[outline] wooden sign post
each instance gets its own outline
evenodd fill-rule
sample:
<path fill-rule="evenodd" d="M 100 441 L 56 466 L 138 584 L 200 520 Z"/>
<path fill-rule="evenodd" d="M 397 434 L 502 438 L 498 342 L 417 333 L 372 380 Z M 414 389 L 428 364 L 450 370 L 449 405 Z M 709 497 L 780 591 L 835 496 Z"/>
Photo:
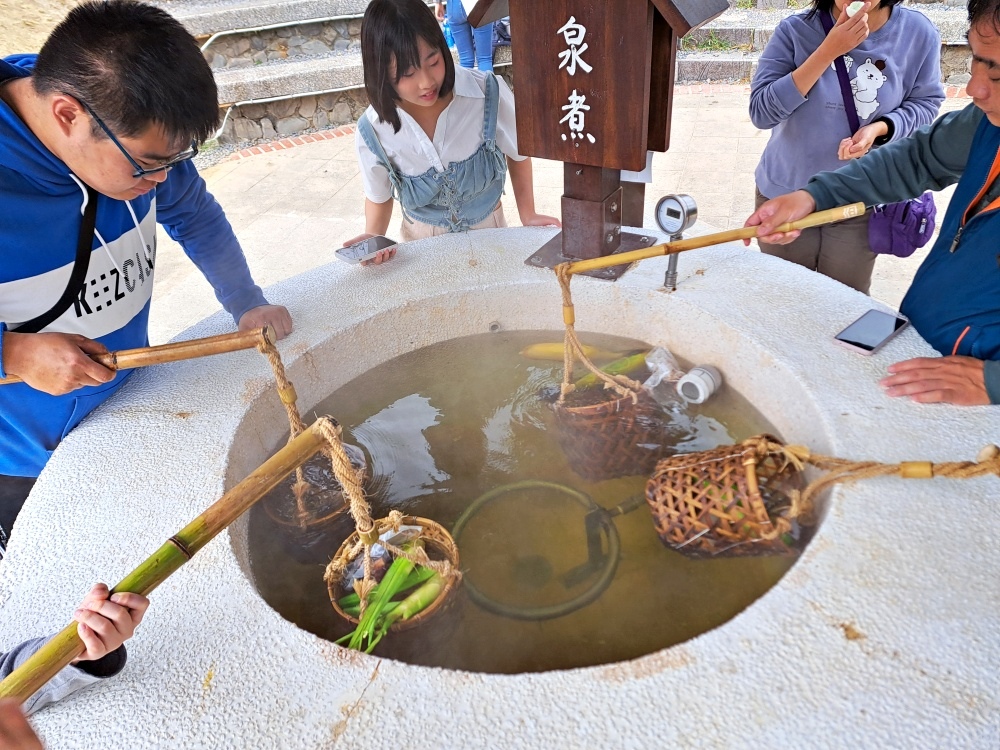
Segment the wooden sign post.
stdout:
<path fill-rule="evenodd" d="M 519 154 L 564 162 L 564 193 L 562 197 L 562 232 L 526 261 L 530 264 L 551 267 L 567 260 L 599 257 L 652 245 L 653 238 L 622 232 L 622 224 L 642 226 L 643 185 L 632 183 L 623 191 L 621 170 L 641 171 L 646 167 L 647 151 L 666 151 L 668 147 L 678 38 L 729 9 L 727 0 L 479 0 L 468 17 L 476 27 L 510 14 Z M 592 273 L 603 278 L 618 278 L 626 267 L 613 267 Z"/>

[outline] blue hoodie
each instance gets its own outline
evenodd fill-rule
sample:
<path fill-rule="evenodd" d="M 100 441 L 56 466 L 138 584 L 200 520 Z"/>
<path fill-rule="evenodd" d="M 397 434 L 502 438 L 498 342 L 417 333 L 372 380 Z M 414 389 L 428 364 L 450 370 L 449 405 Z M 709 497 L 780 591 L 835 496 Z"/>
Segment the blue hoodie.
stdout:
<path fill-rule="evenodd" d="M 93 246 L 86 281 L 77 301 L 43 331 L 76 333 L 101 342 L 111 351 L 148 345 L 147 326 L 155 263 L 157 222 L 161 223 L 212 284 L 220 303 L 237 321 L 248 309 L 268 303 L 253 281 L 238 242 L 223 212 L 190 161 L 174 167 L 157 189 L 130 201 L 118 201 L 99 195 Z M 18 325 L 48 311 L 63 294 L 73 269 L 86 189 L 62 161 L 50 152 L 7 105 L 0 101 L 0 377 L 6 376 L 2 369 L 2 337 L 5 330 L 16 330 Z M 0 475 L 37 476 L 60 440 L 97 406 L 119 390 L 129 373 L 121 372 L 110 383 L 80 389 L 63 396 L 48 395 L 23 384 L 0 386 Z M 36 55 L 19 55 L 0 60 L 0 82 L 30 75 Z"/>

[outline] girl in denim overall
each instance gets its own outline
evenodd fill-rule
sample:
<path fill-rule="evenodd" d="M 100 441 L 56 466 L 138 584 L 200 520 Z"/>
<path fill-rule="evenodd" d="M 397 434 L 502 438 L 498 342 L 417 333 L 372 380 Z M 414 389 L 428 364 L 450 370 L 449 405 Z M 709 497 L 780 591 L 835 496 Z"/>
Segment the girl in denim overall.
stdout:
<path fill-rule="evenodd" d="M 366 233 L 345 242 L 345 246 L 370 236 L 386 234 L 395 200 L 399 200 L 403 215 L 401 234 L 404 241 L 473 229 L 507 226 L 500 202 L 508 169 L 521 221 L 524 226 L 560 225 L 558 219 L 535 212 L 531 160 L 518 155 L 512 93 L 503 81 L 492 74 L 455 67 L 432 9 L 419 0 L 372 0 L 362 22 L 362 54 L 366 88 L 371 104 L 358 122 L 356 146 L 365 192 Z M 384 250 L 373 262 L 388 260 L 396 250 Z"/>

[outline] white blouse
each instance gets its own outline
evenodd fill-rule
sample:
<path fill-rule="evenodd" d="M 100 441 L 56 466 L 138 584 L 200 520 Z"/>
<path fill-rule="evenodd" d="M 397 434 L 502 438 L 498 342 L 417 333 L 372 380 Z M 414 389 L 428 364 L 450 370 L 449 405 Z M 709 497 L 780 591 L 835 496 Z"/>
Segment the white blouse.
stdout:
<path fill-rule="evenodd" d="M 443 172 L 448 164 L 469 158 L 481 146 L 485 103 L 485 82 L 487 73 L 456 66 L 454 97 L 439 116 L 432 141 L 409 114 L 397 107 L 402 129 L 394 134 L 392 124 L 380 122 L 374 108 L 369 106 L 362 116 L 369 119 L 390 162 L 404 175 L 417 176 L 432 168 Z M 356 148 L 366 197 L 374 203 L 384 203 L 392 197 L 388 173 L 358 134 L 356 138 Z M 504 80 L 498 76 L 499 96 L 496 136 L 497 145 L 505 155 L 517 162 L 525 159 L 517 153 L 514 95 Z"/>

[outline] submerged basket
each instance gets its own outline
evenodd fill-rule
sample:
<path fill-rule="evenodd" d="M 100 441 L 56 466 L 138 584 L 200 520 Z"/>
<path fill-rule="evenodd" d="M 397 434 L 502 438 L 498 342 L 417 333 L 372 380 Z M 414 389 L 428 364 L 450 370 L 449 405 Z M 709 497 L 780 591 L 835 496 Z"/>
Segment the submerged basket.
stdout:
<path fill-rule="evenodd" d="M 678 455 L 660 461 L 647 484 L 646 495 L 657 532 L 665 545 L 691 557 L 738 556 L 792 553 L 790 532 L 793 526 L 788 519 L 791 491 L 800 489 L 804 484 L 801 467 L 785 453 L 771 448 L 782 445 L 776 438 L 764 434 L 735 445 L 722 446 L 709 451 Z"/>
<path fill-rule="evenodd" d="M 290 552 L 296 557 L 307 556 L 310 562 L 328 560 L 330 551 L 338 546 L 355 526 L 343 490 L 331 472 L 328 458 L 319 453 L 303 465 L 304 477 L 308 485 L 301 510 L 294 494 L 295 475 L 270 492 L 263 502 L 265 513 L 273 521 Z M 360 460 L 352 460 L 352 465 L 360 474 L 363 483 L 365 467 L 362 456 Z M 316 548 L 321 559 L 313 561 L 308 553 L 311 548 Z"/>
<path fill-rule="evenodd" d="M 585 480 L 598 481 L 620 477 L 649 474 L 664 455 L 663 443 L 670 443 L 670 426 L 660 406 L 644 391 L 635 399 L 630 395 L 619 398 L 604 390 L 609 399 L 595 404 L 574 406 L 571 402 L 554 405 L 559 443 L 573 471 Z"/>
<path fill-rule="evenodd" d="M 444 527 L 432 520 L 420 517 L 402 516 L 402 525 L 421 526 L 419 537 L 425 544 L 424 549 L 430 560 L 447 560 L 455 571 L 459 571 L 459 557 L 457 548 L 452 537 Z M 459 579 L 458 575 L 446 577 L 441 592 L 432 604 L 408 620 L 399 620 L 390 627 L 390 632 L 397 632 L 415 627 L 442 610 L 450 600 Z M 338 600 L 350 591 L 345 590 L 340 580 L 327 582 L 330 601 L 334 609 L 340 616 L 354 624 L 358 624 L 358 618 L 349 615 L 338 605 Z M 355 530 L 344 542 L 337 551 L 333 562 L 341 561 L 344 568 L 353 560 L 348 558 L 351 550 L 355 548 L 359 541 L 359 533 Z M 376 523 L 381 527 L 382 521 Z"/>

